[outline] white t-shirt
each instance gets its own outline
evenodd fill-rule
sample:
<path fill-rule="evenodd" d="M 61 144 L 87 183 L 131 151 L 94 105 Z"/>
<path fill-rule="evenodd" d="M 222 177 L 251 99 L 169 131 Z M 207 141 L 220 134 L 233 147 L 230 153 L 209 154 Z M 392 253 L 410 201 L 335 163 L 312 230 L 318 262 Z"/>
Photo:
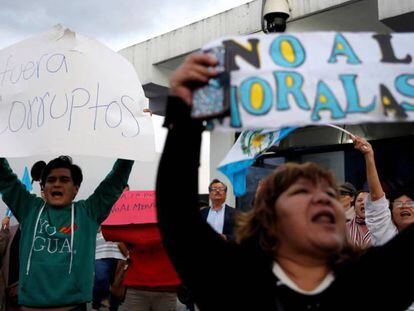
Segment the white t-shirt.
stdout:
<path fill-rule="evenodd" d="M 392 220 L 391 210 L 388 208 L 389 202 L 384 195 L 383 197 L 376 201 L 372 201 L 370 195 L 368 195 L 365 202 L 365 221 L 368 228 L 372 235 L 371 239 L 374 246 L 379 246 L 384 244 L 398 234 L 398 230 Z"/>

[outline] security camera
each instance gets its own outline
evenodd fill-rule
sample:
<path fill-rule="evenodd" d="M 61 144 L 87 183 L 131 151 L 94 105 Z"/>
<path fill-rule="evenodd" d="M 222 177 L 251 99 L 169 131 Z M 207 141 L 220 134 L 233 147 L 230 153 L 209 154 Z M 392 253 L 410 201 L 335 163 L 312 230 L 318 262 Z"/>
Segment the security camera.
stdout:
<path fill-rule="evenodd" d="M 284 32 L 286 28 L 286 22 L 290 15 L 290 9 L 287 0 L 263 0 L 262 5 L 262 28 L 263 32 L 267 33 L 278 32 Z"/>

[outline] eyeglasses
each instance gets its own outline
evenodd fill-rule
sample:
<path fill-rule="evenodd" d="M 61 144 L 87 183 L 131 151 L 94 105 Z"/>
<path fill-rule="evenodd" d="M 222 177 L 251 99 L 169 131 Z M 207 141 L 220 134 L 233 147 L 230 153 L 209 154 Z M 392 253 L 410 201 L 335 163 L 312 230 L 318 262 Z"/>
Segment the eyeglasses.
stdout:
<path fill-rule="evenodd" d="M 414 208 L 414 201 L 409 201 L 405 202 L 399 201 L 395 201 L 392 203 L 394 208 L 403 208 L 401 207 L 405 206 L 409 208 Z"/>
<path fill-rule="evenodd" d="M 226 190 L 226 188 L 224 187 L 212 187 L 208 189 L 210 190 L 208 191 L 213 192 L 213 191 L 222 192 Z"/>

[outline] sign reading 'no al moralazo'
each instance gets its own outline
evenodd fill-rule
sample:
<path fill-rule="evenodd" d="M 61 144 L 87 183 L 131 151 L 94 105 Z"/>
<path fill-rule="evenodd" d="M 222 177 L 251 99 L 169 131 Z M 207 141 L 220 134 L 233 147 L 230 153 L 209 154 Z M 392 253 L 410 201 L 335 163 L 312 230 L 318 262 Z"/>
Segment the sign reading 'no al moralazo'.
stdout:
<path fill-rule="evenodd" d="M 222 39 L 207 45 L 204 49 L 210 49 L 216 46 L 224 46 L 226 53 L 226 67 L 230 74 L 230 82 L 229 93 L 231 113 L 227 126 L 233 128 L 278 128 L 286 126 L 295 126 L 330 123 L 345 124 L 375 122 L 414 121 L 414 34 L 410 33 L 389 34 L 361 33 L 316 32 L 314 33 L 302 33 L 240 36 Z"/>

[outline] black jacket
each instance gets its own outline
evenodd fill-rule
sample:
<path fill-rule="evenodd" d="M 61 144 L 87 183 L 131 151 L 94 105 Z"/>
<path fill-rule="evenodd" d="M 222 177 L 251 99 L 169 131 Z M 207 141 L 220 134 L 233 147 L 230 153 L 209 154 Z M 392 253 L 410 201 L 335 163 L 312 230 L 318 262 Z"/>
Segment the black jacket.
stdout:
<path fill-rule="evenodd" d="M 227 240 L 232 241 L 234 240 L 234 227 L 236 214 L 236 210 L 232 207 L 226 204 L 225 207 L 224 214 L 223 233 L 227 238 Z M 201 215 L 204 221 L 207 221 L 207 217 L 211 208 L 210 206 L 201 210 Z"/>
<path fill-rule="evenodd" d="M 334 267 L 335 281 L 322 293 L 310 296 L 297 293 L 283 285 L 278 285 L 278 280 L 272 271 L 273 260 L 264 253 L 256 241 L 249 241 L 242 244 L 229 243 L 223 240 L 202 218 L 198 209 L 198 172 L 202 126 L 201 123 L 190 119 L 188 107 L 178 98 L 170 98 L 166 118 L 166 125 L 170 128 L 159 167 L 156 194 L 157 200 L 158 222 L 165 247 L 181 279 L 189 287 L 200 310 L 296 311 L 307 310 L 333 311 L 358 310 L 364 311 L 373 310 L 405 311 L 414 299 L 414 289 L 410 285 L 414 279 L 414 226 L 412 225 L 383 246 L 369 249 L 364 255 L 354 260 L 348 260 Z M 182 193 L 184 184 L 186 191 Z"/>

